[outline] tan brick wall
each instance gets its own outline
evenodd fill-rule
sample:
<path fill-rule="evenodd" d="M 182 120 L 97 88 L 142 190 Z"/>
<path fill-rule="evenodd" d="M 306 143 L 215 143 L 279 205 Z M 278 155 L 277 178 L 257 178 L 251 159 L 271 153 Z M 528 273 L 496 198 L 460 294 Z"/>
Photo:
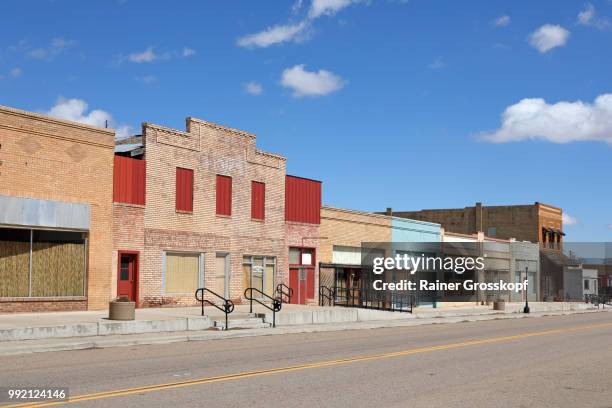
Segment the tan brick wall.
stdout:
<path fill-rule="evenodd" d="M 188 117 L 186 132 L 143 123 L 143 141 L 145 145 L 146 173 L 146 205 L 143 210 L 141 227 L 136 212 L 115 204 L 115 230 L 114 273 L 115 277 L 117 249 L 141 250 L 139 278 L 139 296 L 141 306 L 181 305 L 196 304 L 193 295 L 179 296 L 165 294 L 163 284 L 163 255 L 165 251 L 184 251 L 204 254 L 204 277 L 206 287 L 213 287 L 216 252 L 228 252 L 230 257 L 229 297 L 239 303 L 244 292 L 242 263 L 243 255 L 264 255 L 277 257 L 276 282 L 285 280 L 288 253 L 285 237 L 284 204 L 285 158 L 257 150 L 255 135 Z M 176 167 L 192 169 L 194 173 L 194 192 L 193 213 L 188 214 L 175 211 Z M 232 176 L 232 216 L 228 217 L 216 216 L 216 174 Z M 265 221 L 251 220 L 251 181 L 265 182 Z M 142 232 L 136 234 L 124 225 L 133 225 Z"/>
<path fill-rule="evenodd" d="M 319 261 L 326 263 L 332 263 L 333 245 L 356 247 L 361 247 L 362 242 L 391 242 L 391 220 L 388 216 L 370 213 L 324 206 L 321 211 L 321 233 L 320 254 Z"/>
<path fill-rule="evenodd" d="M 87 309 L 100 309 L 106 307 L 111 294 L 111 268 L 112 190 L 114 131 L 50 118 L 45 116 L 0 106 L 0 194 L 11 196 L 91 204 L 91 228 L 89 233 Z M 56 304 L 52 301 L 36 302 L 28 301 L 18 305 L 23 310 L 51 310 L 84 308 L 85 302 L 61 302 Z M 4 304 L 0 301 L 0 311 L 4 310 Z M 7 303 L 8 310 L 15 308 Z"/>
<path fill-rule="evenodd" d="M 562 230 L 562 209 L 540 203 L 529 205 L 487 206 L 479 205 L 456 209 L 430 209 L 418 211 L 407 211 L 393 212 L 394 216 L 439 223 L 448 231 L 463 234 L 475 234 L 480 231 L 487 234 L 489 227 L 496 227 L 496 237 L 506 239 L 514 238 L 520 241 L 541 242 L 542 238 L 541 231 L 542 226 Z"/>

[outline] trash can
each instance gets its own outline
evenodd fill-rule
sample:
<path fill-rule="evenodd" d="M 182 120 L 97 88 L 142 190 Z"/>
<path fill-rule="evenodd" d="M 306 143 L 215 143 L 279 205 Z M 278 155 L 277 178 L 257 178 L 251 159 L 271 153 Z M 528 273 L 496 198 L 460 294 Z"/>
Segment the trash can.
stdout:
<path fill-rule="evenodd" d="M 135 302 L 131 301 L 126 297 L 121 297 L 109 302 L 109 320 L 135 320 Z"/>
<path fill-rule="evenodd" d="M 493 310 L 504 311 L 505 309 L 505 300 L 498 299 L 493 302 Z"/>

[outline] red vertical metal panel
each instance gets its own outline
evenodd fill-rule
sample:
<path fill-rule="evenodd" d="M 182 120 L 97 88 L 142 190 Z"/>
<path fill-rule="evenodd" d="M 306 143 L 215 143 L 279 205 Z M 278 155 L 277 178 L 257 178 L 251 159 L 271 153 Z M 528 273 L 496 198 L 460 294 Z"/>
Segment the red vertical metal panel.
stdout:
<path fill-rule="evenodd" d="M 113 186 L 113 198 L 114 202 L 129 203 L 134 204 L 145 205 L 145 200 L 146 182 L 145 178 L 146 162 L 143 160 L 133 159 L 128 157 L 118 156 L 114 156 L 114 163 Z"/>
<path fill-rule="evenodd" d="M 265 219 L 265 184 L 260 182 L 252 181 L 251 192 L 251 218 L 261 220 Z"/>
<path fill-rule="evenodd" d="M 317 224 L 320 224 L 321 192 L 321 181 L 312 180 L 287 175 L 285 186 L 285 220 L 290 221 Z"/>
<path fill-rule="evenodd" d="M 182 211 L 193 212 L 193 169 L 176 168 L 176 211 Z"/>
<path fill-rule="evenodd" d="M 232 196 L 232 178 L 228 176 L 217 175 L 216 180 L 216 214 L 219 215 L 231 216 Z"/>

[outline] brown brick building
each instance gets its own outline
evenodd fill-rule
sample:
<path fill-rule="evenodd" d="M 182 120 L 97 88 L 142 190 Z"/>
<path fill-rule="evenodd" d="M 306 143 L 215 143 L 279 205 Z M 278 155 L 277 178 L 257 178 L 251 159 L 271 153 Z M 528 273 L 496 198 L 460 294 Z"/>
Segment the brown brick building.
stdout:
<path fill-rule="evenodd" d="M 285 157 L 258 150 L 254 134 L 193 118 L 187 118 L 186 132 L 147 123 L 143 124 L 141 138 L 133 138 L 130 143 L 117 146 L 115 185 L 114 213 L 113 292 L 135 298 L 142 307 L 194 304 L 194 293 L 197 288 L 204 286 L 227 298 L 241 302 L 245 288 L 253 286 L 272 296 L 278 283 L 294 284 L 300 303 L 316 302 L 314 288 L 319 232 L 320 182 L 286 176 Z M 300 290 L 301 277 L 309 281 L 309 287 Z M 310 213 L 303 214 L 301 208 L 305 202 Z M 301 207 L 289 214 L 288 208 Z M 291 283 L 294 268 L 296 281 Z"/>
<path fill-rule="evenodd" d="M 0 106 L 0 312 L 102 309 L 106 307 L 111 296 L 111 268 L 112 190 L 114 131 L 51 118 L 41 115 Z"/>
<path fill-rule="evenodd" d="M 395 211 L 387 209 L 386 214 L 394 216 L 438 223 L 447 231 L 463 234 L 475 234 L 481 231 L 488 237 L 507 239 L 514 238 L 520 241 L 538 242 L 544 247 L 554 249 L 561 249 L 563 238 L 562 209 L 546 204 L 536 202 L 530 205 L 484 206 L 480 203 L 476 203 L 475 206 L 455 209 L 428 209 L 417 211 Z"/>

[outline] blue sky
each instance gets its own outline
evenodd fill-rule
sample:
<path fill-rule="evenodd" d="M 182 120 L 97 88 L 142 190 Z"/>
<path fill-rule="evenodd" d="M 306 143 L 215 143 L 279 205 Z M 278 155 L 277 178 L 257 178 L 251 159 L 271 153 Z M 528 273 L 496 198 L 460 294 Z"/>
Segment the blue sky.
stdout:
<path fill-rule="evenodd" d="M 96 123 L 107 119 L 124 133 L 138 133 L 142 121 L 183 129 L 185 116 L 192 116 L 257 133 L 259 147 L 288 156 L 288 173 L 323 180 L 325 204 L 367 210 L 461 207 L 480 201 L 488 205 L 521 204 L 541 201 L 562 207 L 574 222 L 565 226 L 568 240 L 596 241 L 612 239 L 612 24 L 612 1 L 514 1 L 336 0 L 147 2 L 143 1 L 21 1 L 4 1 L 0 29 L 0 104 Z"/>

